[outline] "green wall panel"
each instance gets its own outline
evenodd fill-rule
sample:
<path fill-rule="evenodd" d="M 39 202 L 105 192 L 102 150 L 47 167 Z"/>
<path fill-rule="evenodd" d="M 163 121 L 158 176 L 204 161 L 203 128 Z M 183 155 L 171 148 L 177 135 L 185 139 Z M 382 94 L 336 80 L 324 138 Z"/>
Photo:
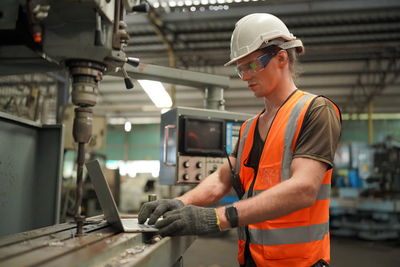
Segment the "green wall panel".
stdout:
<path fill-rule="evenodd" d="M 111 126 L 107 129 L 107 133 L 105 149 L 97 151 L 98 152 L 105 155 L 109 160 L 159 160 L 159 154 L 160 144 L 159 135 L 159 124 L 145 124 L 143 125 L 133 125 L 131 132 L 127 133 L 124 131 L 122 126 Z"/>
<path fill-rule="evenodd" d="M 341 141 L 346 142 L 356 141 L 363 142 L 368 142 L 368 120 L 344 120 L 342 126 L 342 134 Z M 400 140 L 400 120 L 373 120 L 373 127 L 374 131 L 373 136 L 373 142 L 375 143 L 382 142 L 386 136 L 391 135 L 393 136 L 395 140 Z"/>

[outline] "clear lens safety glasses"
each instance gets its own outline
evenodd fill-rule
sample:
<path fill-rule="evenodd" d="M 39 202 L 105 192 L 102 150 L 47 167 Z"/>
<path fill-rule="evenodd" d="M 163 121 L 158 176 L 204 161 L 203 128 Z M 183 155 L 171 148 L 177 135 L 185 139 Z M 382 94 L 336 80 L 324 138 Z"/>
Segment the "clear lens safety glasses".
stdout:
<path fill-rule="evenodd" d="M 242 80 L 243 77 L 243 73 L 246 72 L 251 75 L 255 74 L 256 73 L 266 67 L 270 61 L 277 53 L 277 52 L 273 53 L 267 53 L 263 55 L 262 55 L 253 61 L 247 62 L 236 66 L 236 68 L 238 75 Z"/>

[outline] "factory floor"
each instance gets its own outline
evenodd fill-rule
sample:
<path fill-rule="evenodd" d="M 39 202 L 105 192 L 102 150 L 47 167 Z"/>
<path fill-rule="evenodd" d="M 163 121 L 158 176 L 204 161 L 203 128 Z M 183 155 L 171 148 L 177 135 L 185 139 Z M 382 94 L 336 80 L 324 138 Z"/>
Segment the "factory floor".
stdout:
<path fill-rule="evenodd" d="M 356 239 L 333 237 L 331 239 L 331 267 L 353 267 L 357 266 L 364 267 L 396 267 L 400 266 L 400 242 L 375 242 Z M 223 235 L 206 237 L 199 237 L 186 252 L 183 259 L 183 267 L 231 267 L 238 266 L 236 259 L 237 250 L 236 245 L 237 238 L 236 231 L 232 230 Z"/>

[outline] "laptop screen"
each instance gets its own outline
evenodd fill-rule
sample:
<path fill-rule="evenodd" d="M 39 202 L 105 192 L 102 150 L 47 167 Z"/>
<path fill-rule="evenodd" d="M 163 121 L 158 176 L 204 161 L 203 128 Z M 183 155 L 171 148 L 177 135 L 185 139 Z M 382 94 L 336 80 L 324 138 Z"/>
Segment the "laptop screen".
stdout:
<path fill-rule="evenodd" d="M 106 219 L 110 224 L 116 225 L 119 229 L 124 230 L 119 216 L 118 210 L 110 189 L 108 185 L 98 160 L 94 160 L 88 162 L 85 164 L 89 174 L 92 183 Z"/>

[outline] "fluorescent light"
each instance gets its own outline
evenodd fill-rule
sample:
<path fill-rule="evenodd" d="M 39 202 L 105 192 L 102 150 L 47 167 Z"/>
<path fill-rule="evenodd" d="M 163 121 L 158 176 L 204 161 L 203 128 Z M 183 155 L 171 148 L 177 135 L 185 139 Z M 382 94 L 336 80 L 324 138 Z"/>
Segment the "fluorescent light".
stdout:
<path fill-rule="evenodd" d="M 132 125 L 130 121 L 126 121 L 124 125 L 124 128 L 125 132 L 130 132 L 132 128 Z"/>
<path fill-rule="evenodd" d="M 160 112 L 162 113 L 160 114 L 163 114 L 169 111 L 171 109 L 169 108 L 162 108 Z"/>
<path fill-rule="evenodd" d="M 172 102 L 171 98 L 164 87 L 161 82 L 148 80 L 138 80 L 139 83 L 143 89 L 147 94 L 155 105 L 156 107 L 161 108 L 167 108 L 172 106 Z"/>
<path fill-rule="evenodd" d="M 128 117 L 130 118 L 122 117 L 110 117 L 107 119 L 107 123 L 110 125 L 124 125 L 127 120 L 133 124 L 159 124 L 160 122 L 160 116 L 155 116 L 157 117 Z M 161 109 L 161 111 L 162 113 L 164 109 Z M 170 109 L 165 109 L 168 110 Z"/>

